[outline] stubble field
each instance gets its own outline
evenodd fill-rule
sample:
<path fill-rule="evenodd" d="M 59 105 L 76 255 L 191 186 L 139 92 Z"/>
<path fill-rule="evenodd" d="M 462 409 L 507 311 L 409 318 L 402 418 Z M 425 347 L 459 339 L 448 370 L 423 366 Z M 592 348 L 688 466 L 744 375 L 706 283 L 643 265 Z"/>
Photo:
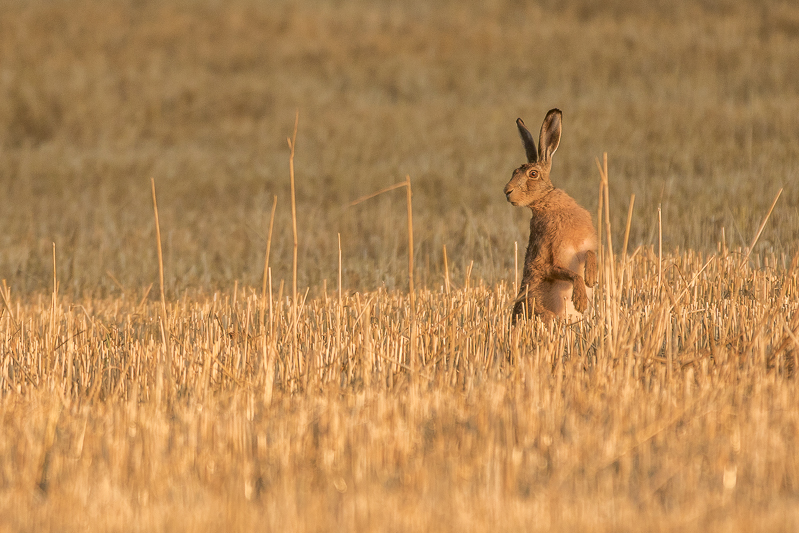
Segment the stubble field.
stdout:
<path fill-rule="evenodd" d="M 788 2 L 482 2 L 28 1 L 11 0 L 0 4 L 0 471 L 0 530 L 17 531 L 754 531 L 795 531 L 799 526 L 799 412 L 796 377 L 799 328 L 799 9 Z M 548 326 L 534 320 L 510 327 L 510 308 L 526 243 L 528 214 L 507 204 L 501 189 L 524 155 L 513 123 L 519 115 L 534 130 L 552 106 L 564 110 L 563 139 L 554 160 L 552 179 L 591 211 L 602 236 L 600 279 L 587 319 L 575 326 Z M 412 183 L 414 286 L 409 290 L 407 194 L 400 188 L 351 206 L 352 201 L 407 179 Z M 297 235 L 296 294 L 288 144 L 299 114 L 294 163 Z M 598 159 L 608 153 L 609 205 L 600 205 Z M 164 276 L 162 298 L 151 178 L 157 193 Z"/>

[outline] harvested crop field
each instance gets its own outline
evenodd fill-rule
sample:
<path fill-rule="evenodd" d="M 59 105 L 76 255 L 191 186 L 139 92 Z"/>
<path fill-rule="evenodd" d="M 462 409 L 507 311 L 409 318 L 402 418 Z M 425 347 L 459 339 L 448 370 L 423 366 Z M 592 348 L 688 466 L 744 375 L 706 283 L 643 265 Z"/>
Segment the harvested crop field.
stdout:
<path fill-rule="evenodd" d="M 799 410 L 796 371 L 799 335 L 799 8 L 788 2 L 515 2 L 149 1 L 5 1 L 0 6 L 0 461 L 0 531 L 796 531 L 799 527 Z M 599 282 L 585 320 L 575 325 L 510 320 L 527 239 L 529 211 L 508 205 L 501 189 L 525 156 L 513 121 L 520 116 L 534 129 L 552 106 L 564 111 L 563 135 L 551 179 L 590 211 L 601 236 Z M 599 187 L 603 153 L 608 157 L 607 203 Z M 406 185 L 357 203 L 352 202 L 404 181 Z"/>

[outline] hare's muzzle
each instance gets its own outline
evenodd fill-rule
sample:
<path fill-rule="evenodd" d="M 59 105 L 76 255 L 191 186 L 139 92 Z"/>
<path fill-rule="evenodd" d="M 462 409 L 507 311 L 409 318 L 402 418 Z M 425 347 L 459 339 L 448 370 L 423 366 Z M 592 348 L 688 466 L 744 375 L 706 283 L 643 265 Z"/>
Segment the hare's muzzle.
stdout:
<path fill-rule="evenodd" d="M 511 193 L 512 193 L 514 189 L 509 187 L 506 187 L 506 189 L 504 191 L 506 198 L 507 201 L 511 203 L 513 203 L 513 201 L 511 199 Z"/>

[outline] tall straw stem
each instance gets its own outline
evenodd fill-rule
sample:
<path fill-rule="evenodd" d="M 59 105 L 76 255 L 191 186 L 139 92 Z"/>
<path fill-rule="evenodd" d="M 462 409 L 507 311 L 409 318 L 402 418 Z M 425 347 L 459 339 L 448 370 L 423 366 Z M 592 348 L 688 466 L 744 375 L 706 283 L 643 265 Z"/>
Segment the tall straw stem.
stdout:
<path fill-rule="evenodd" d="M 298 240 L 297 233 L 296 211 L 295 188 L 295 180 L 294 161 L 299 112 L 297 111 L 295 115 L 295 120 L 292 138 L 287 139 L 290 150 L 289 164 L 290 176 L 291 198 L 292 227 L 293 231 L 293 258 L 292 297 L 292 355 L 296 362 L 297 373 L 298 377 L 301 375 L 302 371 L 300 358 L 297 345 L 298 308 L 297 303 L 298 296 L 297 285 Z"/>
<path fill-rule="evenodd" d="M 448 261 L 446 248 L 446 244 L 443 244 L 443 257 L 445 276 L 445 292 L 448 296 L 450 293 L 450 281 L 448 265 Z"/>
<path fill-rule="evenodd" d="M 635 200 L 635 195 L 634 192 L 631 196 L 629 205 L 628 209 L 628 213 L 623 244 L 622 257 L 626 262 L 630 230 L 631 226 L 631 222 Z"/>
<path fill-rule="evenodd" d="M 162 245 L 159 219 L 154 178 L 151 178 L 151 183 L 157 244 L 157 250 L 159 269 L 159 281 L 161 305 L 160 330 L 165 357 L 163 372 L 163 379 L 167 384 L 171 383 L 171 371 L 172 367 L 171 352 L 169 349 L 167 330 L 168 326 L 167 313 L 165 299 L 164 276 Z M 160 400 L 161 395 L 159 390 L 157 394 Z M 171 388 L 167 387 L 167 395 Z M 163 386 L 159 383 L 158 390 Z"/>
<path fill-rule="evenodd" d="M 602 165 L 596 158 L 596 163 L 601 176 L 600 203 L 604 208 L 605 228 L 607 243 L 605 250 L 600 246 L 599 252 L 602 259 L 602 268 L 605 278 L 605 283 L 607 288 L 604 292 L 605 298 L 605 322 L 608 333 L 606 346 L 609 354 L 616 353 L 616 334 L 614 326 L 615 321 L 614 317 L 618 317 L 618 300 L 616 296 L 617 291 L 616 287 L 617 283 L 615 272 L 615 259 L 613 253 L 609 198 L 609 184 L 607 158 L 607 153 L 603 152 Z M 601 224 L 602 207 L 600 208 L 598 224 Z M 602 233 L 598 231 L 600 242 Z"/>
<path fill-rule="evenodd" d="M 408 257 L 409 265 L 408 269 L 409 275 L 409 289 L 412 317 L 415 312 L 414 276 L 413 238 L 412 204 L 412 193 L 410 176 L 407 174 L 406 179 L 407 207 L 408 237 Z"/>
<path fill-rule="evenodd" d="M 409 269 L 408 273 L 409 289 L 410 319 L 410 340 L 409 367 L 412 377 L 415 372 L 416 344 L 416 324 L 415 301 L 414 283 L 413 234 L 412 207 L 412 192 L 410 176 L 406 174 L 406 179 L 373 193 L 361 197 L 351 202 L 349 206 L 353 206 L 382 194 L 402 187 L 406 187 L 408 232 L 408 261 Z"/>
<path fill-rule="evenodd" d="M 597 234 L 598 239 L 597 252 L 597 257 L 599 262 L 598 267 L 598 272 L 604 276 L 604 264 L 603 241 L 601 227 L 603 214 L 604 200 L 604 193 L 605 181 L 602 176 L 602 168 L 599 163 L 599 159 L 595 159 L 600 173 L 600 179 L 598 199 L 597 226 L 598 229 Z"/>
<path fill-rule="evenodd" d="M 276 208 L 277 196 L 275 195 L 273 199 L 273 205 L 271 211 L 269 226 L 268 231 L 263 274 L 261 306 L 261 314 L 260 321 L 263 335 L 265 327 L 265 313 L 267 290 L 267 285 L 269 274 L 269 263 L 273 230 L 274 219 Z"/>
<path fill-rule="evenodd" d="M 599 169 L 601 174 L 604 205 L 605 224 L 607 240 L 607 264 L 610 270 L 610 275 L 611 285 L 610 283 L 611 296 L 615 296 L 615 286 L 616 282 L 615 273 L 615 260 L 613 252 L 610 216 L 609 193 L 609 185 L 607 161 L 607 152 L 603 153 L 603 160 L 602 165 Z M 597 158 L 597 164 L 599 167 L 599 162 Z"/>
<path fill-rule="evenodd" d="M 747 249 L 745 256 L 739 266 L 739 271 L 747 263 L 748 259 L 754 248 L 766 224 L 770 217 L 777 202 L 783 191 L 783 188 L 780 188 L 771 205 L 768 211 L 761 222 L 761 223 L 757 232 Z"/>
<path fill-rule="evenodd" d="M 2 290 L 0 291 L 0 295 L 7 311 L 9 317 L 15 329 L 18 327 L 11 305 L 10 298 L 10 290 L 5 279 L 2 279 Z"/>
<path fill-rule="evenodd" d="M 272 387 L 274 379 L 274 358 L 273 354 L 269 349 L 269 344 L 272 339 L 273 318 L 272 308 L 271 285 L 271 272 L 269 265 L 274 220 L 277 200 L 276 194 L 273 198 L 273 205 L 271 210 L 264 264 L 264 268 L 260 312 L 260 322 L 261 333 L 263 366 L 264 370 L 264 401 L 268 406 L 271 402 L 272 394 Z M 267 337 L 266 326 L 266 319 L 265 315 L 267 303 L 267 286 L 269 290 L 268 300 L 269 312 L 269 334 Z"/>
<path fill-rule="evenodd" d="M 658 220 L 658 278 L 657 293 L 660 294 L 661 287 L 662 281 L 662 215 L 661 206 L 659 205 L 657 210 Z"/>
<path fill-rule="evenodd" d="M 52 355 L 54 359 L 54 352 L 56 343 L 55 320 L 57 301 L 57 279 L 56 256 L 56 245 L 53 241 L 52 246 L 53 274 L 53 286 L 50 315 L 49 336 L 49 344 L 50 342 L 49 350 L 53 351 Z"/>
<path fill-rule="evenodd" d="M 336 349 L 337 357 L 341 358 L 341 349 L 342 343 L 341 338 L 343 305 L 342 284 L 342 259 L 341 236 L 338 232 L 338 304 L 336 318 Z"/>
<path fill-rule="evenodd" d="M 630 229 L 631 227 L 631 222 L 635 200 L 635 196 L 634 192 L 631 196 L 629 205 L 622 250 L 622 261 L 621 270 L 619 281 L 619 290 L 620 292 L 623 286 L 625 273 L 627 269 L 627 253 Z"/>
<path fill-rule="evenodd" d="M 518 282 L 518 241 L 514 241 L 514 297 L 518 296 L 519 287 Z"/>
<path fill-rule="evenodd" d="M 416 368 L 416 314 L 414 284 L 414 264 L 413 253 L 414 249 L 413 240 L 412 200 L 412 192 L 410 175 L 406 175 L 407 210 L 408 234 L 409 286 L 410 310 L 410 360 L 411 378 L 413 379 Z"/>

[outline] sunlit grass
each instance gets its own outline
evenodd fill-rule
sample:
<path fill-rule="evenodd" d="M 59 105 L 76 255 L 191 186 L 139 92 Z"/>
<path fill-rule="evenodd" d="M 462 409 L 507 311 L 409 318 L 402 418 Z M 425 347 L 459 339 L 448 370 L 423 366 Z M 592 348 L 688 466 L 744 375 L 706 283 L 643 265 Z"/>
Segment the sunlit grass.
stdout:
<path fill-rule="evenodd" d="M 0 313 L 0 529 L 15 531 L 333 530 L 462 531 L 792 531 L 799 528 L 799 418 L 795 373 L 799 342 L 797 247 L 799 232 L 799 10 L 782 3 L 699 2 L 690 5 L 625 2 L 544 4 L 253 2 L 46 2 L 14 0 L 0 4 Z M 513 123 L 519 115 L 534 124 L 555 105 L 564 111 L 563 141 L 554 159 L 552 180 L 597 215 L 600 182 L 594 158 L 608 152 L 611 258 L 604 215 L 600 282 L 585 321 L 570 327 L 530 321 L 511 328 L 516 243 L 523 255 L 529 214 L 506 203 L 501 189 L 524 155 Z M 409 174 L 413 184 L 414 299 L 408 291 L 407 214 L 403 189 L 351 206 L 351 201 L 401 181 Z M 292 295 L 292 231 L 288 145 L 297 109 L 296 177 L 298 292 Z M 151 179 L 156 182 L 164 271 L 166 317 L 161 309 Z M 261 288 L 273 196 L 278 196 L 265 298 Z M 631 194 L 635 194 L 627 254 L 621 252 Z"/>
<path fill-rule="evenodd" d="M 634 519 L 637 530 L 709 526 L 745 531 L 753 521 L 767 520 L 775 530 L 789 530 L 797 524 L 794 488 L 799 478 L 795 368 L 799 327 L 796 266 L 739 270 L 739 258 L 729 255 L 706 258 L 691 254 L 667 257 L 661 294 L 656 293 L 658 262 L 651 250 L 639 249 L 621 270 L 615 298 L 599 289 L 593 315 L 577 326 L 547 328 L 540 322 L 509 327 L 512 292 L 505 284 L 416 293 L 414 361 L 410 359 L 412 316 L 407 293 L 379 291 L 301 300 L 297 341 L 292 338 L 292 303 L 284 294 L 263 302 L 252 290 L 185 297 L 168 304 L 167 345 L 160 340 L 158 304 L 119 299 L 19 302 L 12 293 L 3 320 L 3 436 L 0 440 L 4 522 L 14 529 L 41 529 L 57 518 L 60 531 L 78 530 L 91 517 L 95 529 L 170 529 L 177 520 L 182 528 L 254 527 L 263 521 L 278 529 L 403 528 L 457 530 L 561 530 L 573 525 L 588 530 L 615 531 Z M 72 515 L 61 507 L 74 505 L 84 510 Z M 164 367 L 171 350 L 171 373 Z"/>

